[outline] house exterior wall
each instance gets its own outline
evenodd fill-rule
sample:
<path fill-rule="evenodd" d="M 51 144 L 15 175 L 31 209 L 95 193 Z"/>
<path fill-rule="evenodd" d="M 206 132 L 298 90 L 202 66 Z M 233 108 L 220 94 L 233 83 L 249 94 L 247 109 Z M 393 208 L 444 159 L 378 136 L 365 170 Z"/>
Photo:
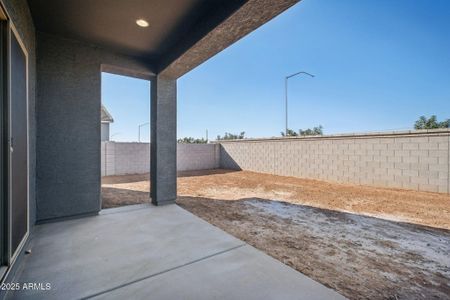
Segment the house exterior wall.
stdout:
<path fill-rule="evenodd" d="M 101 123 L 101 141 L 109 141 L 110 137 L 110 123 Z"/>
<path fill-rule="evenodd" d="M 449 160 L 450 130 L 433 130 L 421 132 L 386 133 L 354 136 L 336 136 L 305 138 L 273 139 L 221 142 L 220 163 L 221 168 L 247 170 L 278 175 L 299 177 L 373 186 L 400 188 L 443 193 L 449 193 L 449 173 L 450 167 Z"/>
<path fill-rule="evenodd" d="M 139 74 L 151 76 L 151 66 L 141 60 L 113 53 L 92 45 L 43 33 L 37 32 L 37 69 L 38 75 L 37 86 L 38 90 L 37 107 L 37 221 L 57 218 L 97 213 L 100 209 L 100 149 L 101 71 L 103 66 L 107 65 L 109 70 L 113 67 L 123 70 L 130 70 Z"/>
<path fill-rule="evenodd" d="M 135 143 L 113 142 L 102 142 L 101 153 L 101 175 L 103 176 L 133 174 L 141 174 L 148 173 L 150 169 L 150 143 Z M 220 146 L 217 144 L 177 144 L 177 171 L 215 169 L 219 167 L 219 150 Z"/>

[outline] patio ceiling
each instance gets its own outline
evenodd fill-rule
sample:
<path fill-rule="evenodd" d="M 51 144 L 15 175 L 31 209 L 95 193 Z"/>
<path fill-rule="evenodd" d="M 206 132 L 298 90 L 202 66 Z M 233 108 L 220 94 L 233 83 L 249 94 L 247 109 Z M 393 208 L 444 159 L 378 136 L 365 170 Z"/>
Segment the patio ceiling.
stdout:
<path fill-rule="evenodd" d="M 87 42 L 123 54 L 143 58 L 154 66 L 157 73 L 165 71 L 167 76 L 178 78 L 201 63 L 299 1 L 299 0 L 139 0 L 63 0 L 28 0 L 36 28 L 39 31 Z M 149 23 L 149 27 L 143 28 L 136 25 L 137 19 L 144 19 Z"/>
<path fill-rule="evenodd" d="M 28 0 L 31 9 L 37 30 L 82 40 L 129 55 L 148 57 L 158 57 L 169 49 L 181 38 L 194 28 L 198 22 L 211 14 L 212 10 L 227 10 L 231 8 L 236 9 L 244 0 L 216 0 L 212 1 L 204 0 L 126 0 L 81 0 Z M 136 25 L 136 19 L 148 20 L 149 26 L 145 28 Z"/>

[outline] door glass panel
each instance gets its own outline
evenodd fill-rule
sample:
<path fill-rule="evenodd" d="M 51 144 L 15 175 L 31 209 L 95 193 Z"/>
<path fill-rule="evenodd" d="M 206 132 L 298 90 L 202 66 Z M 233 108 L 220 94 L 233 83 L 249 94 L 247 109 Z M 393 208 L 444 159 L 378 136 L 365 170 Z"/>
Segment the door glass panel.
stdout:
<path fill-rule="evenodd" d="M 11 233 L 11 255 L 15 252 L 26 234 L 28 226 L 28 177 L 27 166 L 28 162 L 27 147 L 28 140 L 27 135 L 27 90 L 26 57 L 18 41 L 13 33 L 11 33 L 11 111 L 10 119 L 11 129 Z"/>

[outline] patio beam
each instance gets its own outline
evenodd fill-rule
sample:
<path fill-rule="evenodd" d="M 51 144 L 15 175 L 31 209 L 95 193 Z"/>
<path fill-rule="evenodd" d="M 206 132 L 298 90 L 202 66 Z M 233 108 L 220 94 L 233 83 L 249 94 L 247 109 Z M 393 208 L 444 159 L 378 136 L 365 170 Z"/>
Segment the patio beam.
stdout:
<path fill-rule="evenodd" d="M 176 79 L 160 76 L 155 76 L 151 83 L 151 164 L 150 169 L 151 193 L 151 200 L 154 205 L 161 205 L 174 203 L 177 195 L 177 180 L 176 157 L 177 146 L 176 133 L 176 108 L 176 96 L 177 92 Z"/>
<path fill-rule="evenodd" d="M 161 75 L 173 78 L 178 78 L 188 72 L 248 34 L 300 1 L 301 0 L 248 0 L 238 8 L 229 7 L 235 11 L 223 12 L 215 16 L 206 22 L 197 26 L 197 30 L 189 34 L 190 38 L 183 40 L 179 43 L 161 59 L 161 62 L 158 68 Z M 224 13 L 228 13 L 227 17 L 223 17 Z"/>

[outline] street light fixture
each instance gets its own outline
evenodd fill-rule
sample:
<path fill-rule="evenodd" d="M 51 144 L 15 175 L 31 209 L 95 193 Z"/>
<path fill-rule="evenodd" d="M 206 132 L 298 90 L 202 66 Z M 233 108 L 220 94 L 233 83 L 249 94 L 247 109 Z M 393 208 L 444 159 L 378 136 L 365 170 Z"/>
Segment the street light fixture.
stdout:
<path fill-rule="evenodd" d="M 141 127 L 145 126 L 150 124 L 150 122 L 148 122 L 138 125 L 138 141 L 140 144 L 141 140 Z"/>
<path fill-rule="evenodd" d="M 110 141 L 112 138 L 112 137 L 122 134 L 119 132 L 117 133 L 115 133 L 110 136 Z"/>
<path fill-rule="evenodd" d="M 315 76 L 309 73 L 302 71 L 286 76 L 285 79 L 285 136 L 287 136 L 288 132 L 288 79 L 289 79 L 298 75 L 302 74 L 307 75 L 311 77 L 315 77 Z"/>

